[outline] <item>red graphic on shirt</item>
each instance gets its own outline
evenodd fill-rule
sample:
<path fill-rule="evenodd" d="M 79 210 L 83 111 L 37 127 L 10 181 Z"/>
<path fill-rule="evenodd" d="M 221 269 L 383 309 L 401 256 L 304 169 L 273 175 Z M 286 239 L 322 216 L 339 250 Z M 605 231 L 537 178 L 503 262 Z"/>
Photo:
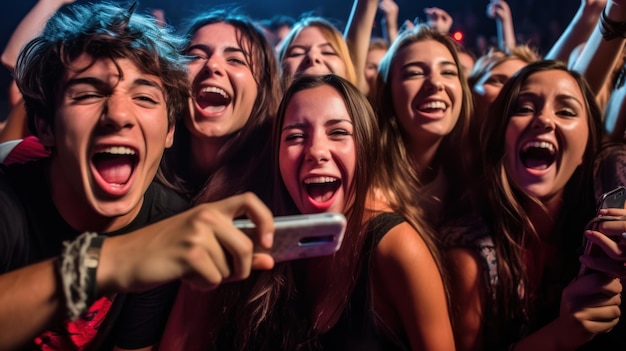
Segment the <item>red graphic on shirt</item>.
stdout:
<path fill-rule="evenodd" d="M 109 297 L 103 297 L 91 305 L 87 312 L 81 315 L 76 321 L 72 322 L 68 320 L 64 322 L 64 327 L 48 331 L 35 339 L 35 343 L 40 350 L 47 351 L 61 350 L 68 351 L 81 351 L 87 349 L 96 336 L 113 302 Z"/>

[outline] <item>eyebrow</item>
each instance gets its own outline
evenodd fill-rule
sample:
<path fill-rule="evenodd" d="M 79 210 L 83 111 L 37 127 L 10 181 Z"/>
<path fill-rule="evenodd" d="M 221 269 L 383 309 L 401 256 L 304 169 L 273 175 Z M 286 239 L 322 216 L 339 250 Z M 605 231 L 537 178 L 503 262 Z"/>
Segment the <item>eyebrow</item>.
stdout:
<path fill-rule="evenodd" d="M 577 103 L 580 107 L 586 106 L 581 101 L 574 96 L 569 94 L 563 93 L 559 94 L 557 94 L 556 99 L 558 101 L 573 101 Z M 538 96 L 539 95 L 533 92 L 528 91 L 526 92 L 522 92 L 521 91 L 517 98 L 537 98 Z"/>
<path fill-rule="evenodd" d="M 557 100 L 560 101 L 572 101 L 582 108 L 584 108 L 585 104 L 572 95 L 566 94 L 561 94 L 557 95 Z"/>
<path fill-rule="evenodd" d="M 504 74 L 493 74 L 487 77 L 492 78 L 500 78 L 509 79 L 510 77 L 508 75 Z"/>
<path fill-rule="evenodd" d="M 70 79 L 66 82 L 65 83 L 63 87 L 63 91 L 65 91 L 69 88 L 76 85 L 84 84 L 93 86 L 97 88 L 103 89 L 107 87 L 108 85 L 103 80 L 93 77 L 81 77 L 77 78 L 74 78 Z"/>
<path fill-rule="evenodd" d="M 402 70 L 409 67 L 418 66 L 418 67 L 429 66 L 426 64 L 422 61 L 411 61 L 401 66 Z M 457 67 L 456 63 L 452 61 L 442 61 L 437 63 L 438 67 L 451 65 L 455 67 Z"/>
<path fill-rule="evenodd" d="M 93 77 L 81 77 L 77 78 L 70 79 L 65 83 L 63 91 L 65 91 L 72 86 L 84 84 L 94 86 L 95 88 L 104 90 L 110 88 L 109 84 L 101 79 Z M 153 80 L 142 78 L 138 78 L 133 81 L 132 86 L 133 87 L 143 86 L 155 88 L 159 90 L 162 94 L 164 92 L 162 87 L 158 83 Z"/>
<path fill-rule="evenodd" d="M 310 125 L 309 123 L 297 122 L 284 126 L 282 129 L 283 133 L 285 130 L 292 129 L 296 129 L 298 128 L 303 129 L 309 127 Z M 328 121 L 323 125 L 326 126 L 330 126 L 338 124 L 344 122 L 348 123 L 352 125 L 353 123 L 352 121 L 348 119 L 338 118 L 336 119 L 332 119 Z"/>
<path fill-rule="evenodd" d="M 289 50 L 295 48 L 304 48 L 304 49 L 317 46 L 318 47 L 328 47 L 334 50 L 334 49 L 333 45 L 329 42 L 325 42 L 317 45 L 311 45 L 295 44 L 291 44 L 288 48 Z"/>
<path fill-rule="evenodd" d="M 199 49 L 206 52 L 215 52 L 216 50 L 204 44 L 196 44 L 187 48 L 185 51 L 187 53 L 195 49 Z M 228 53 L 235 52 L 240 52 L 245 55 L 247 55 L 247 53 L 243 48 L 236 46 L 227 46 L 223 51 Z"/>
<path fill-rule="evenodd" d="M 155 88 L 164 93 L 163 87 L 153 80 L 142 78 L 138 78 L 133 81 L 133 87 L 141 86 L 145 86 Z"/>

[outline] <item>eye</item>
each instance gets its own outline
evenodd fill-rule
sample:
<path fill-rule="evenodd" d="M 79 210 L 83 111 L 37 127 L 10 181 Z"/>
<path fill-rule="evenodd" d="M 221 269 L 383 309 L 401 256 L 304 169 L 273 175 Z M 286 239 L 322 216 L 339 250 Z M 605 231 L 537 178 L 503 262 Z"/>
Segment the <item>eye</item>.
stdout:
<path fill-rule="evenodd" d="M 298 47 L 294 47 L 294 48 L 289 49 L 286 55 L 286 57 L 298 57 L 304 55 L 305 55 L 306 51 L 302 48 Z"/>
<path fill-rule="evenodd" d="M 156 105 L 159 104 L 159 101 L 149 96 L 143 95 L 141 95 L 134 98 L 134 99 L 140 102 L 147 103 L 152 105 Z"/>
<path fill-rule="evenodd" d="M 303 132 L 295 131 L 292 131 L 283 133 L 284 135 L 284 141 L 287 142 L 292 143 L 296 143 L 300 142 L 305 139 L 305 135 Z"/>
<path fill-rule="evenodd" d="M 418 78 L 424 76 L 424 72 L 420 70 L 414 69 L 412 70 L 407 70 L 403 72 L 402 77 L 405 78 Z"/>
<path fill-rule="evenodd" d="M 93 99 L 97 99 L 103 97 L 104 95 L 92 92 L 84 92 L 86 93 L 82 93 L 72 96 L 72 100 L 77 101 L 83 101 Z"/>
<path fill-rule="evenodd" d="M 227 62 L 239 65 L 249 66 L 247 61 L 243 55 L 231 55 L 233 56 L 229 56 L 226 58 Z"/>
<path fill-rule="evenodd" d="M 332 129 L 329 134 L 332 137 L 339 137 L 352 136 L 352 133 L 349 131 L 343 128 L 335 128 L 337 129 Z"/>
<path fill-rule="evenodd" d="M 570 108 L 563 108 L 558 111 L 557 110 L 557 115 L 567 117 L 577 117 L 578 115 L 578 114 L 574 109 Z"/>
<path fill-rule="evenodd" d="M 442 70 L 442 75 L 446 76 L 450 76 L 454 77 L 458 76 L 458 72 L 455 70 L 452 69 Z"/>
<path fill-rule="evenodd" d="M 95 101 L 100 99 L 104 97 L 105 95 L 101 93 L 90 91 L 88 92 L 83 92 L 75 94 L 71 96 L 71 100 L 75 101 L 76 102 L 83 102 L 83 103 Z"/>
<path fill-rule="evenodd" d="M 229 57 L 228 62 L 240 65 L 242 65 L 246 66 L 248 64 L 245 61 L 237 58 L 230 58 Z"/>
<path fill-rule="evenodd" d="M 190 56 L 190 61 L 193 62 L 201 60 L 206 60 L 207 58 L 200 55 L 190 55 L 189 58 Z"/>
<path fill-rule="evenodd" d="M 487 84 L 495 86 L 503 86 L 506 81 L 506 80 L 500 77 L 494 77 L 492 76 L 485 81 L 485 84 Z"/>
<path fill-rule="evenodd" d="M 190 61 L 207 60 L 208 58 L 207 54 L 203 51 L 198 49 L 193 49 L 189 51 L 185 54 L 189 57 Z"/>
<path fill-rule="evenodd" d="M 527 103 L 523 104 L 521 104 L 516 107 L 514 111 L 514 114 L 517 115 L 525 115 L 534 113 L 534 108 L 531 104 Z"/>

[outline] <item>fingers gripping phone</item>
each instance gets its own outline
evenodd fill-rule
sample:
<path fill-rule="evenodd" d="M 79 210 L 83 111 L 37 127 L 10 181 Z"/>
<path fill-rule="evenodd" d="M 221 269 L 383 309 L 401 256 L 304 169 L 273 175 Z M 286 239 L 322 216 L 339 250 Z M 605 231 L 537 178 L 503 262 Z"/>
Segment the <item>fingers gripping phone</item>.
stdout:
<path fill-rule="evenodd" d="M 273 219 L 275 227 L 273 245 L 271 249 L 264 249 L 255 243 L 255 252 L 264 252 L 270 254 L 275 262 L 279 262 L 328 255 L 333 254 L 340 248 L 346 228 L 346 219 L 344 215 L 339 213 L 320 213 L 316 214 L 285 216 L 278 216 Z M 233 221 L 234 225 L 252 238 L 256 238 L 258 234 L 254 223 L 246 218 Z"/>
<path fill-rule="evenodd" d="M 602 194 L 598 203 L 597 210 L 599 216 L 599 212 L 601 209 L 614 208 L 624 208 L 626 201 L 626 187 L 620 186 L 610 191 Z M 600 249 L 595 246 L 591 241 L 585 240 L 584 255 L 590 255 Z M 585 275 L 589 270 L 582 264 L 579 273 L 579 277 Z M 594 230 L 597 228 L 591 228 Z"/>

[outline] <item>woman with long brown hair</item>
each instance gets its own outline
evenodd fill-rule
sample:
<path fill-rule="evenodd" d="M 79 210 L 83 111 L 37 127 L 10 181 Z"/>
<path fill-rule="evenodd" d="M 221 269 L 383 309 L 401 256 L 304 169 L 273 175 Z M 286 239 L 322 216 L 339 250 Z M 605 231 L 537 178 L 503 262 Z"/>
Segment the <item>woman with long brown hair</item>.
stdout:
<path fill-rule="evenodd" d="M 510 347 L 519 350 L 539 348 L 565 350 L 578 348 L 599 334 L 609 331 L 618 321 L 621 286 L 619 279 L 608 273 L 594 273 L 575 280 L 579 267 L 580 246 L 587 222 L 595 216 L 592 167 L 601 139 L 600 111 L 590 90 L 581 76 L 555 61 L 539 61 L 528 65 L 505 84 L 481 130 L 481 166 L 485 177 L 472 187 L 477 210 L 456 223 L 456 229 L 450 230 L 448 257 L 451 271 L 451 293 L 455 302 L 454 317 L 455 339 L 460 350 L 480 350 Z"/>

